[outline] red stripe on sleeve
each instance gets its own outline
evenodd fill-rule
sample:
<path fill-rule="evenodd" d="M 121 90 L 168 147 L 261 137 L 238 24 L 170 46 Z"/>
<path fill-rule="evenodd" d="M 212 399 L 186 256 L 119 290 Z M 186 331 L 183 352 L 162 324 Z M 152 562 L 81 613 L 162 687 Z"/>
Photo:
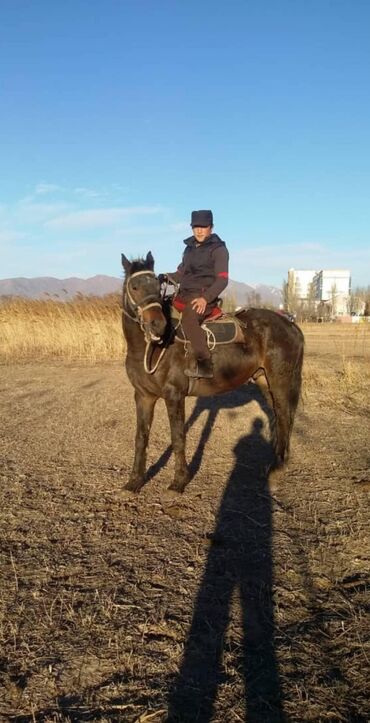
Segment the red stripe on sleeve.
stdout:
<path fill-rule="evenodd" d="M 220 272 L 216 275 L 219 277 L 226 278 L 228 278 L 228 273 L 226 272 Z"/>
<path fill-rule="evenodd" d="M 181 299 L 177 297 L 177 298 L 174 299 L 172 303 L 173 305 L 177 310 L 181 312 L 185 309 L 186 303 L 181 300 Z"/>

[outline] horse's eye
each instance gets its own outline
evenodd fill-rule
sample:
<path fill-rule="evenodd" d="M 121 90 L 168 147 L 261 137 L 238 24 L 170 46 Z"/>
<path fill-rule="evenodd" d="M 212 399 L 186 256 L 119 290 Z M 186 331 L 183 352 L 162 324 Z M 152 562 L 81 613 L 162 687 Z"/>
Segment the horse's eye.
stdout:
<path fill-rule="evenodd" d="M 132 289 L 135 291 L 139 290 L 138 289 L 138 287 L 134 285 L 133 284 Z"/>

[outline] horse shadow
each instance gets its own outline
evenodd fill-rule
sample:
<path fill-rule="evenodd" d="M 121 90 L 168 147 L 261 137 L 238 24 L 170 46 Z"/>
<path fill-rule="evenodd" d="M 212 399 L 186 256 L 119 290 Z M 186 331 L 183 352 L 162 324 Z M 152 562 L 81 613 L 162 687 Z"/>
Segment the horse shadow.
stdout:
<path fill-rule="evenodd" d="M 241 438 L 234 448 L 235 463 L 226 486 L 219 510 L 203 577 L 199 590 L 179 672 L 172 684 L 168 708 L 168 723 L 197 721 L 207 723 L 214 719 L 216 697 L 220 686 L 235 684 L 233 666 L 244 679 L 245 697 L 245 720 L 249 723 L 275 723 L 285 720 L 274 638 L 271 501 L 268 485 L 268 469 L 274 458 L 272 447 L 262 435 L 263 424 L 261 419 L 255 418 L 252 433 Z M 233 626 L 235 593 L 239 594 L 242 640 Z M 232 649 L 233 668 L 225 660 Z"/>
<path fill-rule="evenodd" d="M 198 397 L 193 409 L 185 425 L 185 433 L 187 434 L 190 429 L 204 412 L 208 413 L 197 447 L 188 465 L 189 473 L 189 482 L 194 478 L 200 468 L 202 460 L 204 448 L 210 437 L 215 422 L 220 411 L 223 409 L 233 410 L 256 400 L 267 418 L 271 427 L 274 422 L 273 413 L 256 384 L 252 383 L 248 383 L 231 392 L 211 397 Z M 149 467 L 145 476 L 145 484 L 155 477 L 168 462 L 172 453 L 172 447 L 170 444 L 156 462 Z"/>

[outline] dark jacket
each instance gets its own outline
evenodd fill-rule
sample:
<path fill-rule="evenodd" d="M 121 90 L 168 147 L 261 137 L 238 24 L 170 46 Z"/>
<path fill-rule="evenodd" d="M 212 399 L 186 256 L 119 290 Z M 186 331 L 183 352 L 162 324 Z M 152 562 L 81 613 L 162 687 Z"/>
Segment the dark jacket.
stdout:
<path fill-rule="evenodd" d="M 213 234 L 201 244 L 197 244 L 194 235 L 184 240 L 186 246 L 181 263 L 176 272 L 168 275 L 180 285 L 179 296 L 185 300 L 191 297 L 202 296 L 210 303 L 215 301 L 228 284 L 228 267 L 229 255 L 225 244 L 217 234 Z"/>

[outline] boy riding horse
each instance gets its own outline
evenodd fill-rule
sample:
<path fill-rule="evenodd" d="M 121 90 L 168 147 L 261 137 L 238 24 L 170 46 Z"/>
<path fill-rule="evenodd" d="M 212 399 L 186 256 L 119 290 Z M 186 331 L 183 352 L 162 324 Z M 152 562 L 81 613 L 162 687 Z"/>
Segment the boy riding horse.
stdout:
<path fill-rule="evenodd" d="M 200 326 L 203 321 L 217 305 L 218 297 L 228 284 L 228 267 L 229 255 L 225 244 L 217 234 L 213 233 L 213 215 L 211 210 L 192 211 L 191 218 L 192 236 L 184 240 L 186 246 L 182 260 L 175 273 L 162 274 L 158 277 L 163 282 L 167 277 L 179 284 L 179 291 L 174 302 L 175 308 L 182 312 L 182 324 L 184 332 L 192 347 L 196 362 L 195 367 L 186 368 L 184 372 L 188 377 L 197 378 L 213 378 L 213 368 L 211 356 L 207 343 L 206 333 Z"/>

